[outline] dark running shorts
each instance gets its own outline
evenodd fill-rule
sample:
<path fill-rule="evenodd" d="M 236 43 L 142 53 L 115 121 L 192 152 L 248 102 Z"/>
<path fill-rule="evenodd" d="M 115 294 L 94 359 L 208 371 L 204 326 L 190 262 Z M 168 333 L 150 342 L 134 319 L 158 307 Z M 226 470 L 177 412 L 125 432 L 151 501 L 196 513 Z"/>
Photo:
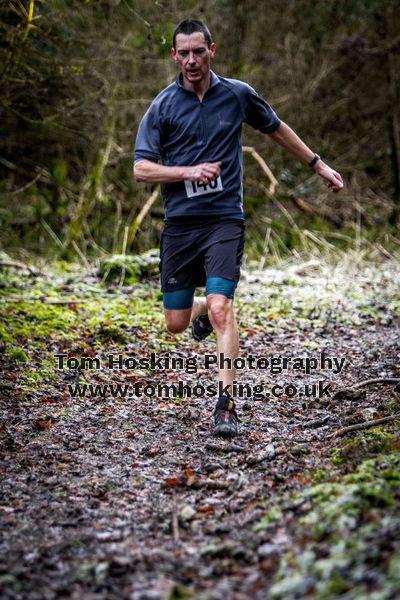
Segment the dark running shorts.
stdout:
<path fill-rule="evenodd" d="M 202 218 L 192 219 L 179 222 L 173 222 L 167 221 L 161 238 L 160 258 L 161 288 L 164 293 L 206 285 L 206 280 L 212 277 L 224 278 L 238 283 L 240 275 L 240 267 L 243 253 L 245 224 L 243 219 L 222 219 L 215 220 Z"/>

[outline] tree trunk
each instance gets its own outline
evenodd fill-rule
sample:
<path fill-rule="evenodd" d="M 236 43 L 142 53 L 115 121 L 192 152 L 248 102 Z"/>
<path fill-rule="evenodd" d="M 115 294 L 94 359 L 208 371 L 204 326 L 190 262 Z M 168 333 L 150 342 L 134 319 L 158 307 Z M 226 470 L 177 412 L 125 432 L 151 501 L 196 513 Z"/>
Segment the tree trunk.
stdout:
<path fill-rule="evenodd" d="M 390 50 L 387 57 L 388 68 L 389 90 L 388 98 L 389 102 L 388 119 L 389 138 L 394 192 L 394 203 L 392 211 L 389 217 L 389 221 L 390 225 L 395 225 L 399 222 L 400 212 L 400 143 L 399 122 L 398 105 L 400 100 L 398 92 L 397 78 L 397 74 L 395 62 L 395 57 Z"/>
<path fill-rule="evenodd" d="M 108 162 L 111 149 L 114 137 L 115 123 L 114 111 L 111 104 L 106 121 L 106 136 L 105 141 L 98 155 L 94 166 L 83 187 L 78 204 L 71 222 L 68 228 L 66 238 L 64 245 L 64 253 L 68 254 L 71 248 L 81 235 L 87 216 L 98 196 L 102 181 L 104 170 Z"/>

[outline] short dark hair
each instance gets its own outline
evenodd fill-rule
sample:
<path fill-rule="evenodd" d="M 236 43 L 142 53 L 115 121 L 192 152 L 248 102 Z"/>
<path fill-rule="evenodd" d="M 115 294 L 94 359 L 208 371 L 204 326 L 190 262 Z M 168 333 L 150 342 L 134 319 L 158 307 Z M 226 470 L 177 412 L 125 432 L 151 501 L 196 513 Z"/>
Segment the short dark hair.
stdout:
<path fill-rule="evenodd" d="M 173 47 L 175 50 L 176 44 L 176 37 L 178 34 L 191 35 L 192 33 L 199 32 L 203 33 L 203 34 L 209 49 L 212 43 L 212 39 L 211 34 L 208 28 L 205 24 L 198 20 L 192 19 L 185 19 L 178 24 L 174 32 L 173 37 Z"/>

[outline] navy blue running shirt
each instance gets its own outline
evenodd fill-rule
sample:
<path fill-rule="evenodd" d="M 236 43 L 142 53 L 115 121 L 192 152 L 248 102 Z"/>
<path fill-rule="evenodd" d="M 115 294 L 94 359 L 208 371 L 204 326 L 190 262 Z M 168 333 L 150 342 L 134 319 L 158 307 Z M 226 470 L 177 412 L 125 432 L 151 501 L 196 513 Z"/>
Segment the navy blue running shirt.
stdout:
<path fill-rule="evenodd" d="M 279 127 L 280 121 L 273 109 L 247 84 L 242 81 L 220 77 L 211 71 L 210 86 L 201 102 L 195 93 L 184 88 L 181 82 L 181 75 L 157 96 L 143 117 L 138 130 L 135 149 L 135 162 L 145 159 L 168 166 L 191 166 L 205 162 L 221 162 L 221 177 L 207 185 L 200 182 L 182 181 L 161 185 L 166 218 L 196 215 L 218 216 L 237 214 L 243 212 L 241 128 L 243 122 L 264 133 L 272 133 Z"/>

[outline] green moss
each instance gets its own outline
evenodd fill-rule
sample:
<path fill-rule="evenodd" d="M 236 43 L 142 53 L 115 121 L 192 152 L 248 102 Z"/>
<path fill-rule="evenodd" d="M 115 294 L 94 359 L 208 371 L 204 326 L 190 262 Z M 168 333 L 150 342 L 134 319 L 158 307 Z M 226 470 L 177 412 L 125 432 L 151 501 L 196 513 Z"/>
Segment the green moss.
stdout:
<path fill-rule="evenodd" d="M 398 470 L 400 463 L 400 454 L 380 455 L 375 459 L 366 460 L 352 473 L 342 476 L 340 482 L 331 482 L 318 484 L 300 493 L 298 497 L 310 500 L 312 504 L 321 514 L 317 515 L 312 511 L 305 516 L 306 522 L 310 523 L 314 519 L 316 523 L 320 520 L 327 524 L 332 520 L 340 518 L 344 511 L 355 516 L 359 516 L 370 509 L 393 506 L 394 502 L 393 490 L 398 484 L 400 478 Z"/>
<path fill-rule="evenodd" d="M 128 342 L 128 337 L 124 331 L 117 325 L 103 325 L 98 329 L 96 333 L 96 337 L 102 342 L 108 342 L 112 341 L 116 343 L 124 344 Z"/>
<path fill-rule="evenodd" d="M 382 408 L 387 411 L 391 413 L 395 413 L 400 412 L 400 400 L 394 400 L 383 404 Z"/>
<path fill-rule="evenodd" d="M 312 481 L 315 483 L 319 483 L 328 478 L 328 476 L 326 472 L 324 470 L 320 469 L 316 469 L 312 477 Z"/>
<path fill-rule="evenodd" d="M 132 257 L 121 255 L 115 255 L 109 258 L 108 258 L 101 263 L 98 273 L 103 279 L 104 281 L 111 282 L 121 282 L 128 285 L 138 282 L 140 280 L 139 275 L 139 268 L 136 260 Z"/>
<path fill-rule="evenodd" d="M 139 255 L 113 255 L 108 257 L 101 262 L 98 272 L 99 276 L 106 282 L 124 283 L 126 285 L 134 284 L 147 277 L 157 276 L 159 264 L 159 252 L 156 248 Z"/>
<path fill-rule="evenodd" d="M 12 343 L 12 336 L 8 333 L 7 332 L 4 327 L 0 326 L 0 341 L 10 343 Z"/>
<path fill-rule="evenodd" d="M 263 516 L 261 520 L 254 528 L 255 531 L 261 530 L 267 528 L 272 524 L 280 521 L 283 517 L 283 513 L 277 506 L 273 506 L 273 507 L 269 509 L 265 515 Z"/>
<path fill-rule="evenodd" d="M 14 347 L 7 351 L 7 357 L 10 362 L 24 363 L 28 363 L 29 359 L 27 355 L 24 351 L 23 349 Z"/>
<path fill-rule="evenodd" d="M 175 584 L 169 596 L 168 595 L 168 600 L 184 600 L 192 597 L 193 596 L 191 592 L 182 586 L 177 584 Z"/>
<path fill-rule="evenodd" d="M 35 302 L 17 302 L 13 304 L 3 316 L 3 328 L 7 331 L 7 335 L 31 341 L 50 336 L 56 332 L 63 337 L 69 337 L 71 328 L 77 320 L 76 312 L 69 309 L 68 306 L 47 304 L 41 301 Z"/>
<path fill-rule="evenodd" d="M 351 590 L 351 598 L 362 600 L 367 597 L 388 598 L 394 597 L 400 588 L 399 564 L 398 525 L 400 514 L 400 453 L 381 454 L 375 458 L 363 461 L 354 472 L 340 477 L 339 481 L 316 484 L 296 495 L 288 502 L 294 512 L 292 536 L 301 540 L 301 553 L 294 555 L 290 550 L 283 556 L 280 567 L 271 589 L 270 598 L 292 600 L 300 594 L 303 598 L 312 592 L 312 597 L 321 600 L 328 600 Z M 385 437 L 382 431 L 371 437 L 382 441 Z M 370 595 L 371 576 L 373 580 L 374 595 Z M 323 549 L 324 557 L 318 558 Z"/>
<path fill-rule="evenodd" d="M 332 463 L 339 465 L 346 463 L 360 463 L 363 459 L 391 448 L 390 443 L 394 438 L 393 434 L 388 433 L 381 428 L 374 428 L 361 434 L 354 439 L 346 441 L 341 447 L 337 448 L 332 451 Z"/>
<path fill-rule="evenodd" d="M 399 315 L 400 315 L 400 300 L 395 300 L 390 304 L 389 309 L 393 311 L 394 314 Z"/>
<path fill-rule="evenodd" d="M 20 581 L 13 575 L 9 573 L 5 573 L 0 575 L 0 585 L 3 587 L 12 589 L 15 592 L 20 592 L 22 588 L 22 585 Z"/>
<path fill-rule="evenodd" d="M 349 582 L 346 578 L 341 575 L 338 566 L 335 561 L 333 570 L 329 574 L 329 579 L 325 585 L 320 589 L 317 596 L 318 600 L 329 600 L 333 598 L 336 594 L 340 594 L 345 592 L 350 589 Z M 317 573 L 320 570 L 322 561 L 318 561 L 316 564 L 316 569 Z M 323 575 L 323 571 L 321 574 Z"/>
<path fill-rule="evenodd" d="M 57 384 L 59 381 L 59 372 L 55 369 L 54 362 L 46 358 L 40 361 L 30 361 L 28 365 L 24 366 L 19 382 L 21 387 L 22 391 L 27 392 L 36 390 L 39 388 L 43 391 L 52 384 Z"/>

